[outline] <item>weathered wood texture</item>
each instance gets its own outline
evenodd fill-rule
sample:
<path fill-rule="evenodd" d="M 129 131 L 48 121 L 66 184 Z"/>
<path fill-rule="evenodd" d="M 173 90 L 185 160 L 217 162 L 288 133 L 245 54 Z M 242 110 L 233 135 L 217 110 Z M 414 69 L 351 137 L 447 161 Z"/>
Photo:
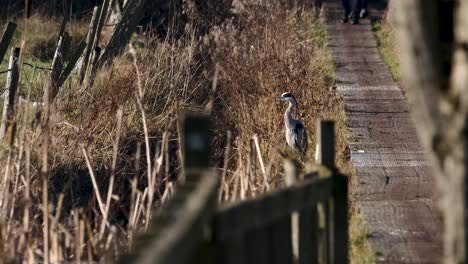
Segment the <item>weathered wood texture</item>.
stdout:
<path fill-rule="evenodd" d="M 95 6 L 97 7 L 94 7 L 92 16 L 88 30 L 86 41 L 86 45 L 84 53 L 82 59 L 79 71 L 79 82 L 82 83 L 85 77 L 85 75 L 87 71 L 87 67 L 88 67 L 92 52 L 94 49 L 94 42 L 97 26 L 98 26 L 100 10 L 100 6 Z"/>
<path fill-rule="evenodd" d="M 287 188 L 274 191 L 272 193 L 250 200 L 246 200 L 231 204 L 219 210 L 216 216 L 214 226 L 216 235 L 221 240 L 228 237 L 237 235 L 275 221 L 296 211 L 300 211 L 319 201 L 327 200 L 331 193 L 331 178 L 327 177 L 322 179 L 312 179 L 297 183 Z"/>
<path fill-rule="evenodd" d="M 434 176 L 439 198 L 438 203 L 444 225 L 443 243 L 444 253 L 443 263 L 468 263 L 468 223 L 467 219 L 468 205 L 468 135 L 467 131 L 468 123 L 468 20 L 467 16 L 468 4 L 467 0 L 451 1 L 394 0 L 396 9 L 395 22 L 396 31 L 400 41 L 402 75 L 408 88 L 408 96 L 414 103 L 413 110 L 417 124 L 418 134 L 427 152 Z M 430 28 L 439 28 L 435 32 Z"/>
<path fill-rule="evenodd" d="M 13 48 L 10 58 L 8 67 L 9 71 L 7 76 L 6 87 L 4 95 L 4 100 L 2 116 L 2 120 L 0 128 L 0 140 L 4 140 L 7 135 L 10 134 L 10 142 L 14 141 L 13 140 L 14 121 L 15 110 L 17 99 L 18 93 L 19 71 L 19 64 L 20 48 Z"/>
<path fill-rule="evenodd" d="M 3 33 L 2 37 L 0 40 L 0 63 L 2 62 L 5 55 L 7 51 L 9 46 L 12 39 L 17 26 L 15 23 L 11 22 L 9 22 Z"/>
<path fill-rule="evenodd" d="M 209 221 L 216 208 L 218 184 L 218 177 L 214 171 L 207 171 L 198 178 L 194 178 L 187 181 L 184 185 L 177 189 L 175 196 L 166 204 L 159 209 L 153 218 L 152 223 L 147 232 L 140 236 L 135 245 L 132 254 L 122 259 L 120 263 L 127 263 L 131 260 L 134 263 L 189 263 L 197 250 L 205 238 L 204 228 Z"/>
<path fill-rule="evenodd" d="M 336 170 L 318 166 L 308 169 L 303 181 L 297 182 L 297 169 L 292 162 L 285 162 L 285 168 L 288 180 L 287 187 L 260 196 L 256 198 L 233 203 L 217 209 L 217 202 L 219 183 L 219 178 L 213 170 L 207 170 L 209 163 L 210 133 L 208 116 L 199 114 L 183 116 L 183 150 L 184 170 L 187 174 L 186 182 L 177 187 L 175 196 L 159 209 L 147 233 L 142 234 L 137 241 L 132 252 L 121 259 L 121 263 L 133 262 L 138 263 L 246 263 L 250 264 L 289 263 L 348 263 L 347 209 L 346 202 L 346 180 L 338 182 L 333 174 Z M 333 122 L 322 123 L 321 158 L 328 164 L 334 164 Z M 326 230 L 320 235 L 318 231 L 320 223 L 317 208 L 318 203 L 324 205 L 322 227 Z M 320 256 L 319 247 L 326 249 Z M 299 231 L 293 236 L 293 230 Z"/>
<path fill-rule="evenodd" d="M 255 199 L 239 202 L 216 210 L 217 191 L 219 186 L 218 177 L 212 172 L 203 173 L 201 177 L 192 174 L 185 183 L 178 187 L 175 196 L 156 213 L 148 232 L 141 235 L 137 241 L 132 252 L 121 259 L 121 263 L 131 262 L 136 263 L 201 263 L 206 260 L 215 263 L 294 263 L 291 216 L 293 212 L 299 212 L 299 263 L 320 263 L 319 247 L 325 248 L 330 244 L 329 250 L 321 254 L 323 262 L 335 260 L 335 263 L 347 263 L 347 257 L 339 252 L 347 252 L 347 248 L 338 248 L 337 240 L 333 238 L 333 234 L 341 239 L 347 239 L 347 234 L 333 232 L 333 227 L 339 226 L 343 219 L 336 220 L 329 210 L 324 210 L 324 218 L 326 222 L 324 235 L 320 236 L 318 230 L 319 223 L 316 204 L 321 203 L 328 205 L 332 189 L 332 177 L 324 175 L 310 178 L 304 181 Z M 346 217 L 347 211 L 335 216 Z M 209 238 L 205 234 L 212 234 Z"/>
<path fill-rule="evenodd" d="M 99 68 L 107 62 L 113 59 L 114 57 L 122 52 L 128 43 L 133 33 L 136 29 L 136 27 L 144 12 L 146 0 L 129 0 L 126 5 L 124 13 L 119 23 L 115 28 L 111 38 L 106 48 L 103 53 L 99 59 L 95 68 Z"/>
<path fill-rule="evenodd" d="M 50 104 L 58 93 L 59 89 L 58 81 L 64 64 L 64 47 L 67 40 L 70 36 L 65 32 L 59 39 L 55 53 L 53 59 L 51 66 L 51 70 L 49 74 L 48 87 L 44 95 L 43 101 Z"/>
<path fill-rule="evenodd" d="M 93 40 L 93 47 L 98 47 L 100 43 L 102 30 L 104 25 L 106 22 L 108 17 L 109 5 L 111 1 L 112 0 L 103 0 L 103 1 L 101 5 L 99 19 Z"/>
<path fill-rule="evenodd" d="M 73 52 L 71 54 L 68 59 L 68 62 L 66 66 L 60 74 L 57 81 L 57 87 L 61 87 L 69 76 L 75 67 L 77 62 L 82 54 L 86 46 L 86 42 L 80 42 Z"/>
<path fill-rule="evenodd" d="M 344 98 L 352 163 L 357 170 L 357 176 L 352 195 L 360 208 L 366 226 L 370 233 L 369 241 L 376 255 L 376 261 L 380 263 L 438 263 L 442 255 L 441 246 L 440 223 L 435 213 L 432 188 L 433 182 L 422 148 L 418 140 L 415 126 L 402 92 L 394 81 L 388 68 L 381 60 L 369 19 L 361 20 L 361 25 L 341 24 L 340 19 L 343 14 L 340 0 L 328 0 L 324 4 L 328 33 L 328 47 L 337 66 L 336 70 L 337 88 Z M 371 15 L 380 14 L 378 10 L 370 9 Z M 401 2 L 413 2 L 404 0 Z"/>

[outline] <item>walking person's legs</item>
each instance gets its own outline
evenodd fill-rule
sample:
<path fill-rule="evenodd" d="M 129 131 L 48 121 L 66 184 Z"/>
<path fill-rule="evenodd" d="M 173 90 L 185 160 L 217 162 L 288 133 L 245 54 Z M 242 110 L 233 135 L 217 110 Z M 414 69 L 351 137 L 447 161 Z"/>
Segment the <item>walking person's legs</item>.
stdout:
<path fill-rule="evenodd" d="M 362 9 L 360 13 L 360 18 L 366 18 L 368 15 L 368 0 L 362 0 Z"/>
<path fill-rule="evenodd" d="M 342 3 L 344 11 L 344 17 L 342 18 L 342 22 L 345 23 L 349 22 L 348 21 L 348 18 L 351 12 L 351 7 L 350 0 L 342 0 Z"/>
<path fill-rule="evenodd" d="M 362 7 L 362 0 L 355 0 L 355 5 L 353 13 L 354 14 L 352 23 L 355 24 L 359 24 L 359 19 Z"/>

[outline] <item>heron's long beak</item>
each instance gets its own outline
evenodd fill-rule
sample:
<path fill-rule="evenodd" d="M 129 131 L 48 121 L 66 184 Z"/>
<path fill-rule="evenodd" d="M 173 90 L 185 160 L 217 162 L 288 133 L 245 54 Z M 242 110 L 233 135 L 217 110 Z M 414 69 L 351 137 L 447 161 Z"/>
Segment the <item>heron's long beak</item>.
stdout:
<path fill-rule="evenodd" d="M 277 100 L 283 100 L 283 97 L 276 97 Z"/>

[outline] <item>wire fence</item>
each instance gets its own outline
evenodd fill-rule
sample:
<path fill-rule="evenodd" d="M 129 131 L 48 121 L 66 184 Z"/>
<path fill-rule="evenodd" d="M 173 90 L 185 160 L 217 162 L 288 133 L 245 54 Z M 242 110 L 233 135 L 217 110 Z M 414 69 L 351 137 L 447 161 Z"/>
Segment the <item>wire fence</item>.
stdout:
<path fill-rule="evenodd" d="M 43 67 L 26 62 L 23 62 L 23 65 L 30 66 L 28 67 L 35 68 L 37 70 L 49 71 L 53 70 L 51 68 Z M 11 71 L 11 69 L 7 69 L 6 70 L 2 70 L 1 69 L 0 74 L 5 74 Z"/>

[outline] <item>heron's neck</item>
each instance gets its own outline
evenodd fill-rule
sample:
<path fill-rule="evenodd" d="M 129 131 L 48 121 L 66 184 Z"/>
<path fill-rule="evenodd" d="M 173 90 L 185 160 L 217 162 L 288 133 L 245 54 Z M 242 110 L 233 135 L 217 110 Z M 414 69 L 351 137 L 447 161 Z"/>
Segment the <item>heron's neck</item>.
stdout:
<path fill-rule="evenodd" d="M 285 124 L 288 129 L 293 129 L 293 120 L 294 120 L 292 116 L 292 111 L 294 110 L 295 106 L 294 104 L 290 102 L 288 107 L 284 115 L 285 120 Z"/>

